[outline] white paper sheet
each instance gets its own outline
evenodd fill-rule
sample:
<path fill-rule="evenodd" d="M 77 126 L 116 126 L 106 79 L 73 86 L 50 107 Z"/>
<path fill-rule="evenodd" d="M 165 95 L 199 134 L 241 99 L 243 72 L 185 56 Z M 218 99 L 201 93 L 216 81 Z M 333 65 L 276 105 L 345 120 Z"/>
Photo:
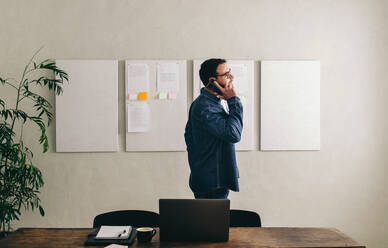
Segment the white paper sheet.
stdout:
<path fill-rule="evenodd" d="M 149 68 L 147 64 L 129 64 L 128 67 L 128 85 L 127 90 L 128 88 L 128 93 L 147 92 L 149 92 Z"/>
<path fill-rule="evenodd" d="M 150 111 L 149 104 L 146 102 L 138 101 L 140 102 L 130 102 L 127 107 L 128 107 L 128 116 L 127 114 L 128 122 L 128 127 L 127 132 L 146 132 L 149 130 L 150 124 Z"/>
<path fill-rule="evenodd" d="M 231 72 L 234 77 L 233 84 L 235 88 L 238 95 L 245 95 L 248 93 L 250 86 L 249 88 L 248 81 L 248 77 L 247 72 L 248 74 L 247 66 L 243 64 L 236 64 L 228 63 L 228 66 L 231 70 Z"/>
<path fill-rule="evenodd" d="M 158 92 L 178 92 L 179 90 L 179 65 L 176 63 L 158 63 L 157 70 L 157 88 Z"/>
<path fill-rule="evenodd" d="M 130 234 L 132 230 L 132 227 L 130 226 L 108 226 L 102 225 L 98 233 L 95 238 L 98 239 L 128 239 Z"/>

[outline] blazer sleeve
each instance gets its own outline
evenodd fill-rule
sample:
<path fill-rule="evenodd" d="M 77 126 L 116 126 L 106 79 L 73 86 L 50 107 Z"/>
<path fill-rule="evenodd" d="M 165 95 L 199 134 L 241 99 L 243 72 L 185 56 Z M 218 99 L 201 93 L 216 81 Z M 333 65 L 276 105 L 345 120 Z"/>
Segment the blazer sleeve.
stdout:
<path fill-rule="evenodd" d="M 240 99 L 236 96 L 227 100 L 228 105 L 229 109 L 229 114 L 224 114 L 221 106 L 218 108 L 211 106 L 206 107 L 201 113 L 201 122 L 204 128 L 214 135 L 223 140 L 227 141 L 231 143 L 236 143 L 240 141 L 243 127 L 243 108 Z"/>

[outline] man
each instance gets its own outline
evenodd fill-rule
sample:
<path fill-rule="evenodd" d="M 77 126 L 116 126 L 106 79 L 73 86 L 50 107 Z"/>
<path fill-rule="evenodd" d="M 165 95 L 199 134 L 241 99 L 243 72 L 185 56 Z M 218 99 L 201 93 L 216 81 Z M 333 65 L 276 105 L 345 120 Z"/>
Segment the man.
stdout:
<path fill-rule="evenodd" d="M 190 187 L 194 194 L 195 198 L 208 198 L 223 199 L 227 198 L 230 190 L 239 191 L 238 178 L 239 176 L 236 161 L 234 143 L 240 142 L 243 125 L 243 108 L 239 98 L 237 96 L 233 84 L 233 76 L 224 59 L 209 59 L 202 63 L 199 74 L 204 86 L 199 97 L 195 99 L 190 108 L 189 115 L 184 134 L 187 147 L 189 164 L 191 171 L 189 183 Z M 225 103 L 223 107 L 221 100 Z"/>

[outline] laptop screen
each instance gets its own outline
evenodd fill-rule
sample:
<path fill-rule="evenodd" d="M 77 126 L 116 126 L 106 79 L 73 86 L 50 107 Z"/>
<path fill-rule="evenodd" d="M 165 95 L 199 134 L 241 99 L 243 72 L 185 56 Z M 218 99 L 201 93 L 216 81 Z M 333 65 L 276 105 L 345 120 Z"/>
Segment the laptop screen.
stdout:
<path fill-rule="evenodd" d="M 214 242 L 221 241 L 228 241 L 229 235 L 229 225 L 230 203 L 229 199 L 159 199 L 159 205 L 160 239 L 162 241 L 210 241 Z"/>

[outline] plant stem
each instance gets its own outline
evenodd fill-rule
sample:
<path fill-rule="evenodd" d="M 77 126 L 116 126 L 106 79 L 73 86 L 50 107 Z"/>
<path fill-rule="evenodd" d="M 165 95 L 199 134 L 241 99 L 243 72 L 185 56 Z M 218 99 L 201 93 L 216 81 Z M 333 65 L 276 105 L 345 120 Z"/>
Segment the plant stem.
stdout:
<path fill-rule="evenodd" d="M 18 110 L 18 106 L 20 101 L 19 102 L 20 96 L 20 92 L 22 85 L 24 81 L 24 78 L 26 74 L 26 72 L 33 59 L 40 51 L 43 47 L 43 45 L 31 58 L 30 60 L 26 66 L 23 72 L 22 78 L 19 83 L 17 98 L 16 103 L 15 110 Z M 11 131 L 13 131 L 14 126 L 16 118 L 14 115 L 11 128 Z"/>
<path fill-rule="evenodd" d="M 5 80 L 5 84 L 6 84 L 12 87 L 17 90 L 18 90 L 17 87 L 10 83 L 6 81 Z"/>
<path fill-rule="evenodd" d="M 21 142 L 22 142 L 23 132 L 24 123 L 23 125 L 22 123 L 21 128 L 20 141 Z"/>

